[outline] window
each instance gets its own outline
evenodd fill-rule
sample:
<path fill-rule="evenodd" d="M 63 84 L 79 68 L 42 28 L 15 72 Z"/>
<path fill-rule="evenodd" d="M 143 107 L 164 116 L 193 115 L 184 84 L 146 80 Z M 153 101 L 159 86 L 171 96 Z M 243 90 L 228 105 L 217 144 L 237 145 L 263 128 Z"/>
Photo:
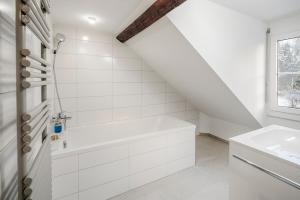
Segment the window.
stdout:
<path fill-rule="evenodd" d="M 295 37 L 297 38 L 293 38 L 282 40 L 277 41 L 277 105 L 281 107 L 286 107 L 298 109 L 300 108 L 300 37 Z"/>
<path fill-rule="evenodd" d="M 298 120 L 300 113 L 300 32 L 296 33 L 278 36 L 271 36 L 270 45 L 270 51 L 269 78 L 269 97 L 270 109 L 271 113 L 274 112 L 279 112 L 294 115 Z"/>

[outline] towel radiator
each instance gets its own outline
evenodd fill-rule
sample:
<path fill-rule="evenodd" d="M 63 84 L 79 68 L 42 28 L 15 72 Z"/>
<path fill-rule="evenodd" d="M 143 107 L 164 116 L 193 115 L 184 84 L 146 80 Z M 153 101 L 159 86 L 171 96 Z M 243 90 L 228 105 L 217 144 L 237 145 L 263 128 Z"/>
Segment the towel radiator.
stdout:
<path fill-rule="evenodd" d="M 16 48 L 17 62 L 17 119 L 18 157 L 19 195 L 19 200 L 51 200 L 51 156 L 50 139 L 47 134 L 47 128 L 49 121 L 49 102 L 47 99 L 47 86 L 50 82 L 51 63 L 47 62 L 47 49 L 51 50 L 51 29 L 48 23 L 47 17 L 50 13 L 50 4 L 49 0 L 16 0 L 16 32 L 17 44 Z M 40 42 L 41 51 L 36 53 L 28 47 L 26 37 L 30 31 Z M 28 99 L 33 89 L 39 91 L 40 97 L 39 104 L 30 109 Z"/>

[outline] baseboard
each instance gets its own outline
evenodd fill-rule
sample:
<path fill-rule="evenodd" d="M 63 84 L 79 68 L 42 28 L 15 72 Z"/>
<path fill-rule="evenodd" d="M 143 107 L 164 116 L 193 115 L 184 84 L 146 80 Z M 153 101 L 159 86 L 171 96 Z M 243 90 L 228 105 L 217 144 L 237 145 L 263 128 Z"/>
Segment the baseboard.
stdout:
<path fill-rule="evenodd" d="M 200 135 L 208 136 L 223 142 L 228 144 L 230 142 L 222 138 L 216 136 L 210 133 L 200 133 L 197 135 L 202 136 Z"/>

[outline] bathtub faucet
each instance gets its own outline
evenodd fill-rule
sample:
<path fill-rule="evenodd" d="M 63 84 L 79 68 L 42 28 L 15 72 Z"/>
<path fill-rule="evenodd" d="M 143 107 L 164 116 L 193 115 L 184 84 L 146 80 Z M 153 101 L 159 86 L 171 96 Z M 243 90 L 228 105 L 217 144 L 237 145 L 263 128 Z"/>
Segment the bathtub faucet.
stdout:
<path fill-rule="evenodd" d="M 66 132 L 67 126 L 67 121 L 72 119 L 72 117 L 67 115 L 67 113 L 65 112 L 60 112 L 58 115 L 59 119 L 62 120 L 62 121 L 64 125 L 64 129 Z"/>

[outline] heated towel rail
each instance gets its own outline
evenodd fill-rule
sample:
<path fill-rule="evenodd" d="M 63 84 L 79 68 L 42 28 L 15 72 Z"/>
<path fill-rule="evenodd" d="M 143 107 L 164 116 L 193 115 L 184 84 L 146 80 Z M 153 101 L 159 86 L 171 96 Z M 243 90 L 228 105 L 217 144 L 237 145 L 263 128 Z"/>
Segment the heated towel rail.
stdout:
<path fill-rule="evenodd" d="M 51 50 L 51 29 L 47 18 L 50 12 L 50 0 L 17 0 L 16 18 L 17 24 L 16 34 L 17 42 L 17 98 L 18 144 L 19 186 L 19 200 L 51 200 L 51 169 L 50 140 L 47 134 L 47 128 L 49 121 L 49 102 L 47 99 L 47 86 L 50 82 L 51 63 L 47 61 L 47 50 Z M 33 42 L 29 43 L 27 38 L 30 34 L 39 42 L 38 47 L 39 51 L 37 51 L 35 45 L 33 49 Z M 37 91 L 40 96 L 37 103 L 32 106 L 32 102 L 33 97 L 32 93 Z"/>

